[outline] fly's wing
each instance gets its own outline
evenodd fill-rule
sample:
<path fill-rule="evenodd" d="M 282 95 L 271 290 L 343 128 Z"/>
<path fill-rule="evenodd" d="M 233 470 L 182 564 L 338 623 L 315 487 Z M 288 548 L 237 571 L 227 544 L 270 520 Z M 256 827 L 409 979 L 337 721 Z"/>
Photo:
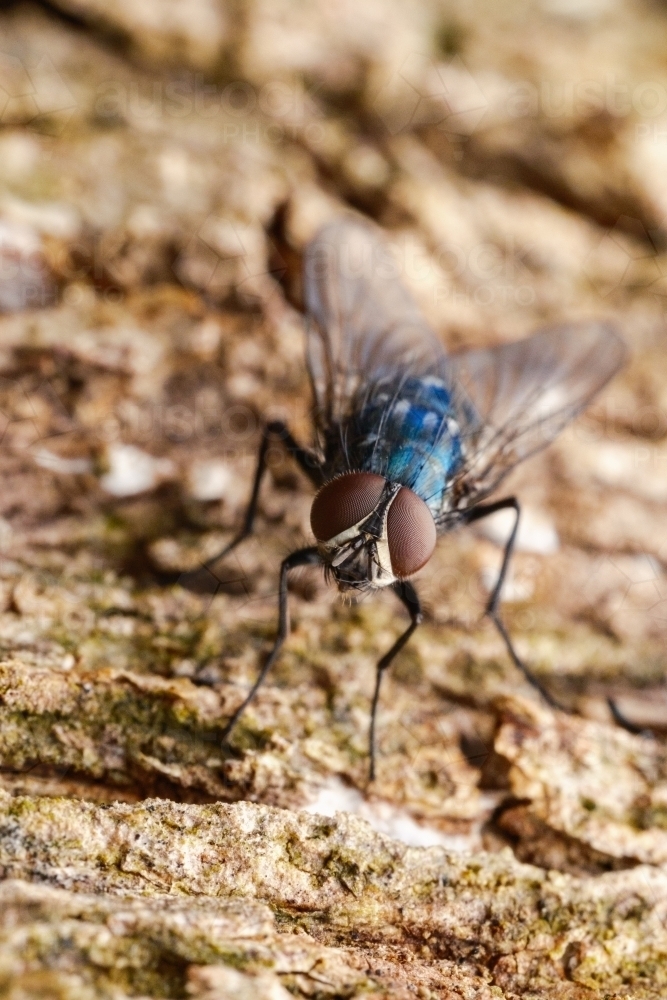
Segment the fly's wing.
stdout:
<path fill-rule="evenodd" d="M 344 420 L 359 389 L 380 383 L 389 376 L 425 375 L 441 366 L 445 357 L 443 347 L 423 319 L 416 304 L 402 283 L 400 264 L 392 255 L 379 229 L 361 220 L 346 217 L 325 225 L 307 247 L 304 264 L 305 302 L 309 318 L 307 361 L 314 392 L 317 428 L 321 431 Z"/>
<path fill-rule="evenodd" d="M 467 351 L 447 358 L 447 370 L 453 386 L 465 456 L 453 482 L 453 496 L 459 509 L 470 507 L 494 490 L 514 466 L 551 442 L 567 423 L 580 413 L 623 365 L 627 354 L 626 345 L 610 325 L 600 322 L 565 324 L 544 329 L 524 340 L 486 349 Z"/>
<path fill-rule="evenodd" d="M 547 328 L 522 341 L 448 357 L 400 280 L 400 268 L 377 228 L 360 220 L 345 217 L 324 227 L 307 248 L 305 259 L 305 300 L 310 319 L 307 359 L 316 405 L 316 427 L 323 437 L 334 424 L 342 425 L 354 409 L 377 413 L 377 441 L 387 432 L 393 405 L 402 403 L 402 393 L 412 378 L 441 383 L 457 421 L 462 455 L 443 483 L 443 512 L 437 519 L 442 529 L 462 511 L 489 495 L 516 464 L 549 444 L 570 420 L 578 415 L 621 367 L 627 353 L 623 342 L 608 324 L 592 322 Z M 415 446 L 402 473 L 406 479 L 414 478 L 411 462 L 419 476 L 431 464 L 438 480 L 443 452 L 453 448 L 444 438 L 455 433 L 444 416 L 428 445 L 426 456 Z M 383 404 L 373 407 L 374 397 Z M 402 442 L 390 441 L 392 449 Z"/>

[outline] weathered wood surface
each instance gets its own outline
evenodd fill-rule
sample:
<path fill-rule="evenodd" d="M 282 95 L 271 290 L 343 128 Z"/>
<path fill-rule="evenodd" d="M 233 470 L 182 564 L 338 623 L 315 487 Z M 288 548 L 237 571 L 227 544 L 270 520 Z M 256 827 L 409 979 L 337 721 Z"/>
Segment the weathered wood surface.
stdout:
<path fill-rule="evenodd" d="M 0 13 L 0 468 L 0 988 L 7 998 L 180 997 L 280 1000 L 287 997 L 658 998 L 667 994 L 667 697 L 663 685 L 667 631 L 667 361 L 665 323 L 667 248 L 667 18 L 659 4 L 549 2 L 540 6 L 421 3 L 143 3 L 59 0 Z M 347 607 L 313 570 L 297 575 L 291 593 L 293 631 L 279 665 L 226 748 L 220 740 L 226 720 L 245 694 L 275 634 L 276 567 L 286 552 L 309 539 L 310 487 L 276 447 L 262 495 L 257 533 L 198 588 L 192 573 L 233 536 L 248 496 L 261 418 L 282 417 L 307 439 L 310 400 L 303 362 L 300 268 L 303 246 L 322 222 L 350 208 L 374 218 L 389 233 L 404 279 L 448 347 L 513 340 L 544 322 L 595 315 L 614 319 L 631 346 L 631 363 L 587 415 L 508 483 L 524 500 L 525 521 L 504 607 L 518 649 L 572 715 L 546 710 L 518 677 L 482 611 L 507 524 L 445 538 L 418 580 L 429 614 L 386 681 L 380 715 L 379 780 L 367 788 L 367 727 L 374 663 L 404 625 L 390 595 Z M 642 732 L 633 736 L 612 725 L 610 695 Z"/>

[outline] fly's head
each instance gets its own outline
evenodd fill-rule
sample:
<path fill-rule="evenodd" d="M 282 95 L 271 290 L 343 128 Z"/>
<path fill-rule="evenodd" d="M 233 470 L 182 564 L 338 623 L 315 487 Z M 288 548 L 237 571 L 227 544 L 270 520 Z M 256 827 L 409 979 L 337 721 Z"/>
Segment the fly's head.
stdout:
<path fill-rule="evenodd" d="M 435 547 L 436 529 L 432 515 L 423 500 L 408 488 L 372 473 L 351 472 L 332 479 L 316 495 L 311 510 L 311 524 L 327 573 L 333 577 L 341 591 L 361 591 L 383 587 L 413 575 L 428 561 Z"/>

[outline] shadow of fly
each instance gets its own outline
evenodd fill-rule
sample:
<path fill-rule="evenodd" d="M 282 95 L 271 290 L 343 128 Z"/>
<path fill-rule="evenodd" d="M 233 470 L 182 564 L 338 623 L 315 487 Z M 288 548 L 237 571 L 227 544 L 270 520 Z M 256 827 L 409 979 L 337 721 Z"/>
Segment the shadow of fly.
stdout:
<path fill-rule="evenodd" d="M 521 506 L 514 495 L 486 502 L 515 465 L 546 446 L 593 398 L 620 369 L 627 355 L 623 341 L 607 323 L 593 321 L 552 326 L 520 341 L 448 355 L 401 282 L 399 268 L 379 230 L 365 221 L 346 216 L 325 226 L 307 246 L 304 263 L 305 299 L 307 314 L 307 364 L 314 396 L 314 443 L 308 449 L 297 442 L 283 422 L 268 422 L 263 430 L 253 488 L 242 529 L 222 552 L 206 563 L 208 569 L 252 533 L 269 443 L 277 438 L 317 488 L 311 510 L 311 525 L 316 544 L 292 552 L 281 563 L 279 583 L 279 622 L 277 639 L 248 695 L 230 718 L 223 735 L 226 740 L 275 663 L 289 630 L 287 577 L 297 566 L 319 565 L 341 591 L 359 594 L 389 586 L 408 611 L 411 623 L 377 664 L 370 722 L 370 779 L 375 777 L 377 712 L 383 675 L 423 619 L 421 603 L 411 578 L 431 557 L 439 535 L 508 508 L 515 514 L 497 578 L 486 607 L 516 667 L 550 705 L 558 704 L 517 654 L 499 612 L 499 599 L 517 536 Z"/>

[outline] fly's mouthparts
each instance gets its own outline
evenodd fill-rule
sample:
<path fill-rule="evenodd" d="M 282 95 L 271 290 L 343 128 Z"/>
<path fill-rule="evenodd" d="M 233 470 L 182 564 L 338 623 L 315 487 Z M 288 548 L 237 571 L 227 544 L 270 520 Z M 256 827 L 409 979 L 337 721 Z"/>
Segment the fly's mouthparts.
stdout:
<path fill-rule="evenodd" d="M 341 565 L 348 557 L 349 553 L 346 549 L 341 549 L 337 554 L 331 561 L 331 566 L 335 568 Z"/>
<path fill-rule="evenodd" d="M 339 566 L 349 558 L 357 553 L 364 543 L 363 538 L 358 537 L 346 545 L 342 546 L 330 562 L 330 565 L 335 568 Z"/>

